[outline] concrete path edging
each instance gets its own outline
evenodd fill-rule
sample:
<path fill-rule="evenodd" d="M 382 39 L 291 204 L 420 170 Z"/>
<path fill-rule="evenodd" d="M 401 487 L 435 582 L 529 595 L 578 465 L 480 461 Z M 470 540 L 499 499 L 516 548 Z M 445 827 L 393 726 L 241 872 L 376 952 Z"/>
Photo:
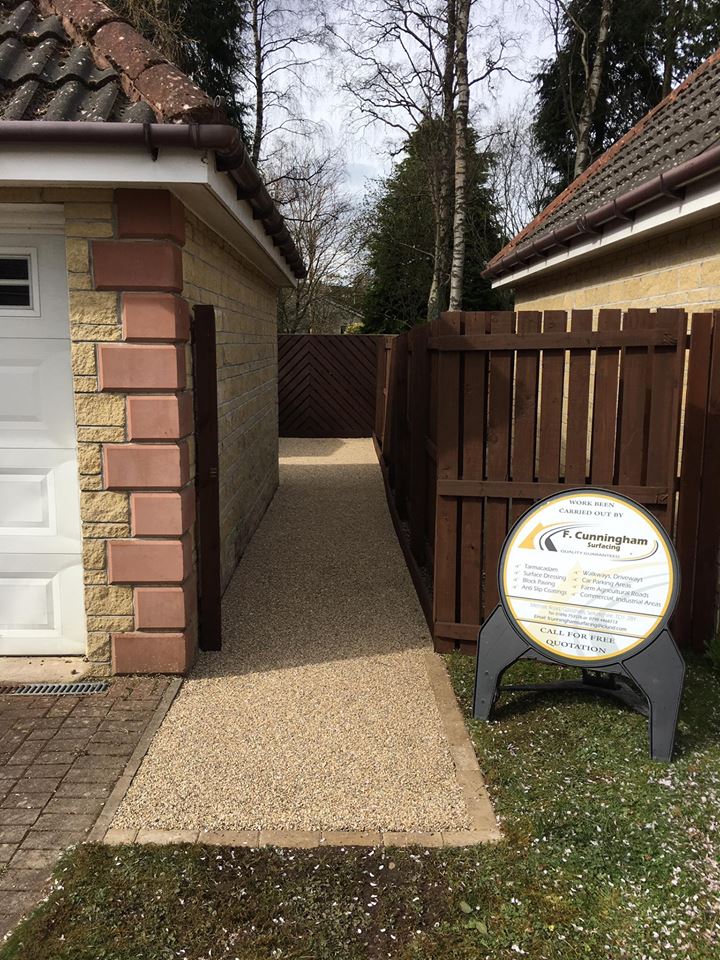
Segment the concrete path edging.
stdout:
<path fill-rule="evenodd" d="M 121 776 L 115 785 L 86 841 L 89 842 L 101 842 L 104 838 L 119 806 L 123 799 L 149 748 L 152 741 L 182 685 L 182 678 L 176 677 L 171 681 L 142 736 L 131 756 Z"/>

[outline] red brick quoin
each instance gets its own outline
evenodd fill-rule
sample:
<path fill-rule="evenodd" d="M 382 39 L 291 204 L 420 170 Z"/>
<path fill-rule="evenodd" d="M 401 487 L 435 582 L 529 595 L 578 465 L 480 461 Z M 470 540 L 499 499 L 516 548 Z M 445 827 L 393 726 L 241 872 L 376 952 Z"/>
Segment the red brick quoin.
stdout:
<path fill-rule="evenodd" d="M 187 302 L 176 294 L 165 293 L 125 292 L 122 297 L 123 340 L 128 341 L 188 341 L 190 334 L 190 314 Z"/>
<path fill-rule="evenodd" d="M 132 519 L 131 538 L 108 543 L 108 582 L 129 585 L 134 587 L 135 630 L 112 635 L 112 661 L 114 673 L 186 673 L 196 657 L 197 607 L 193 549 L 194 489 L 190 474 L 188 439 L 193 430 L 192 395 L 186 388 L 186 346 L 190 331 L 188 303 L 183 299 L 182 246 L 185 241 L 184 210 L 179 200 L 167 190 L 116 190 L 117 239 L 93 241 L 93 272 L 95 289 L 119 291 L 122 299 L 123 343 L 102 343 L 97 347 L 99 390 L 127 395 L 128 441 L 103 444 L 103 477 L 105 489 L 129 491 Z M 109 41 L 114 37 L 115 24 L 103 29 Z M 141 58 L 143 49 L 132 52 Z"/>
<path fill-rule="evenodd" d="M 93 272 L 95 289 L 100 290 L 160 291 L 181 292 L 183 284 L 182 275 L 182 256 L 180 247 L 168 241 L 149 241 L 95 240 L 93 244 Z"/>

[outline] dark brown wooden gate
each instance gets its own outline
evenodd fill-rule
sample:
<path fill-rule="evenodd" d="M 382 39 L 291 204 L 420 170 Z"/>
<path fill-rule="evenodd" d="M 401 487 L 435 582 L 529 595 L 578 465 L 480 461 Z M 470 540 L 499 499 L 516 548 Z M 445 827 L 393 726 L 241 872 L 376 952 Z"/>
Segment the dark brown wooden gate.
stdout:
<path fill-rule="evenodd" d="M 328 335 L 279 335 L 278 340 L 278 388 L 280 437 L 371 437 L 373 432 L 375 412 L 376 370 L 376 345 L 378 338 L 373 336 Z"/>
<path fill-rule="evenodd" d="M 502 542 L 512 523 L 536 500 L 567 488 L 591 484 L 619 492 L 646 505 L 676 539 L 684 584 L 673 626 L 682 645 L 701 648 L 713 633 L 720 523 L 716 492 L 720 481 L 720 446 L 715 439 L 720 421 L 720 314 L 694 314 L 689 338 L 687 313 L 677 310 L 601 310 L 595 325 L 591 311 L 449 313 L 434 323 L 378 344 L 378 405 L 375 434 L 391 502 L 402 537 L 408 529 L 406 551 L 438 648 L 473 650 L 479 627 L 498 602 L 496 571 Z"/>
<path fill-rule="evenodd" d="M 215 311 L 211 305 L 199 305 L 194 308 L 192 326 L 194 415 L 196 455 L 196 543 L 198 563 L 198 635 L 200 650 L 221 650 L 221 601 L 222 593 L 220 551 L 219 472 L 217 382 Z"/>

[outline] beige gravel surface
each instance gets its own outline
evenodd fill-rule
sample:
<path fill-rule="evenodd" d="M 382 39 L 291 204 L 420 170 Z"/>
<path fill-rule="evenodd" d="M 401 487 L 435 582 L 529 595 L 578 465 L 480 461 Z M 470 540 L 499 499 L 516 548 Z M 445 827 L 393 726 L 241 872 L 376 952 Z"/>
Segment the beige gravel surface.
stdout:
<path fill-rule="evenodd" d="M 203 654 L 164 721 L 113 822 L 113 827 L 213 830 L 262 829 L 436 831 L 468 828 L 470 823 L 425 667 L 429 636 L 389 515 L 372 440 L 286 440 L 281 442 L 281 486 L 239 566 L 224 598 L 224 648 L 221 653 Z"/>

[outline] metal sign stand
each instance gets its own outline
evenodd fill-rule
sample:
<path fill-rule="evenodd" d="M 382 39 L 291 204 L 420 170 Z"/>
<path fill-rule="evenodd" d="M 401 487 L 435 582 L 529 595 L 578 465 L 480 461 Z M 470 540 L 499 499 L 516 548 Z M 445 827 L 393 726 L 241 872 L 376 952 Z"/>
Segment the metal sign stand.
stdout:
<path fill-rule="evenodd" d="M 623 702 L 649 717 L 650 756 L 656 760 L 667 761 L 671 759 L 684 678 L 685 665 L 669 630 L 664 628 L 637 651 L 590 669 L 583 669 L 583 680 L 544 684 L 499 686 L 504 671 L 519 659 L 532 659 L 566 667 L 572 664 L 542 653 L 534 647 L 514 628 L 503 607 L 499 604 L 481 629 L 478 638 L 476 675 L 473 708 L 474 718 L 488 721 L 494 703 L 502 692 L 520 691 L 575 690 L 610 696 Z M 632 682 L 642 693 L 648 703 L 643 702 L 628 681 Z"/>

